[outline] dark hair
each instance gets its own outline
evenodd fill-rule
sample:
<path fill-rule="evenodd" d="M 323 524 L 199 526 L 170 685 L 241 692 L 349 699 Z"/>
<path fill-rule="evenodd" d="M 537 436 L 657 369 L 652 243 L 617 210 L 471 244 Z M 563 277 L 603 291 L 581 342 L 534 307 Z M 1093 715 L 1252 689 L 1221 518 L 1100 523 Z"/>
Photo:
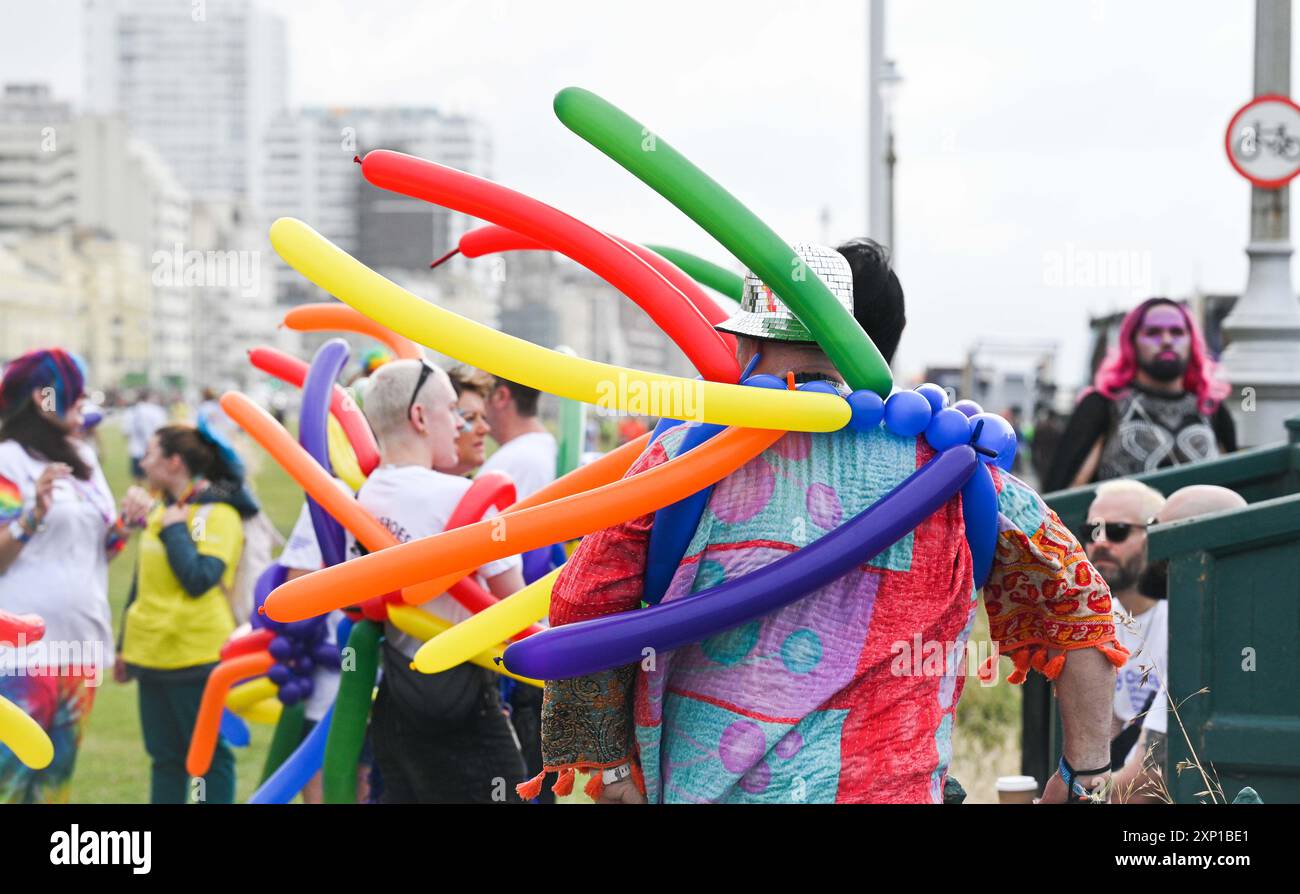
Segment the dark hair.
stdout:
<path fill-rule="evenodd" d="M 540 394 L 539 390 L 497 376 L 495 380 L 493 391 L 497 388 L 504 386 L 509 390 L 514 401 L 519 415 L 526 417 L 532 417 L 537 415 Z"/>
<path fill-rule="evenodd" d="M 866 236 L 847 240 L 835 249 L 849 261 L 853 276 L 854 317 L 875 344 L 887 362 L 892 362 L 906 324 L 904 293 L 900 281 L 891 268 L 889 249 Z"/>
<path fill-rule="evenodd" d="M 211 481 L 238 480 L 222 458 L 216 446 L 202 436 L 194 426 L 174 424 L 157 429 L 156 435 L 160 449 L 165 456 L 179 455 L 192 477 L 202 477 Z"/>
<path fill-rule="evenodd" d="M 29 400 L 0 423 L 0 441 L 13 440 L 29 454 L 47 461 L 64 463 L 69 466 L 77 479 L 85 481 L 91 478 L 91 468 L 82 457 L 72 439 L 73 425 L 64 419 L 41 412 L 35 402 Z"/>
<path fill-rule="evenodd" d="M 480 395 L 485 401 L 489 399 L 495 386 L 494 376 L 480 369 L 465 365 L 457 365 L 446 371 L 457 396 L 469 391 Z"/>

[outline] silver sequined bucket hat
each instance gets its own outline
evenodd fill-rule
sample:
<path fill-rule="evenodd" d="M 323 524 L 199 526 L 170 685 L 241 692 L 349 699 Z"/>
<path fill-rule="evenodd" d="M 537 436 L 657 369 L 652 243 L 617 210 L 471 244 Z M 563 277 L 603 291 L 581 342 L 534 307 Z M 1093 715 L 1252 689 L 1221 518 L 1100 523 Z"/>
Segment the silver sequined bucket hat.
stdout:
<path fill-rule="evenodd" d="M 811 333 L 775 293 L 752 272 L 746 272 L 740 311 L 714 328 L 725 332 L 761 339 L 810 343 L 815 341 Z M 829 247 L 811 243 L 797 243 L 792 246 L 809 272 L 820 276 L 836 299 L 852 314 L 854 310 L 852 270 L 844 256 Z"/>

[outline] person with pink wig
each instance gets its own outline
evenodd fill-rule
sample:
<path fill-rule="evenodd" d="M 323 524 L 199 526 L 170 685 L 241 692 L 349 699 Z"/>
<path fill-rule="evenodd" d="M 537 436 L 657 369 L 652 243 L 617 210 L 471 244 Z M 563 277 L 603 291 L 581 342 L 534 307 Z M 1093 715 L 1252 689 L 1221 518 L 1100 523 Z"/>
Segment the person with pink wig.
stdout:
<path fill-rule="evenodd" d="M 1237 450 L 1235 425 L 1223 401 L 1232 389 L 1215 376 L 1215 367 L 1197 325 L 1183 305 L 1165 298 L 1150 298 L 1129 312 L 1122 323 L 1117 346 L 1099 366 L 1093 382 L 1074 409 L 1043 486 L 1047 492 L 1208 459 Z"/>

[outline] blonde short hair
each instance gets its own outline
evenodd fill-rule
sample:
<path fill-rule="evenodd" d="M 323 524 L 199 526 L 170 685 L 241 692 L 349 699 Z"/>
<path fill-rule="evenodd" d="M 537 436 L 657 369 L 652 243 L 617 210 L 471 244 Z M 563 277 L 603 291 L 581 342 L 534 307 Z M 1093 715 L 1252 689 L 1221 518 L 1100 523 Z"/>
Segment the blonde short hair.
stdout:
<path fill-rule="evenodd" d="M 1146 520 L 1155 518 L 1164 506 L 1166 499 L 1161 493 L 1148 485 L 1133 479 L 1123 478 L 1105 481 L 1099 485 L 1093 501 L 1106 497 L 1137 497 L 1142 518 Z"/>

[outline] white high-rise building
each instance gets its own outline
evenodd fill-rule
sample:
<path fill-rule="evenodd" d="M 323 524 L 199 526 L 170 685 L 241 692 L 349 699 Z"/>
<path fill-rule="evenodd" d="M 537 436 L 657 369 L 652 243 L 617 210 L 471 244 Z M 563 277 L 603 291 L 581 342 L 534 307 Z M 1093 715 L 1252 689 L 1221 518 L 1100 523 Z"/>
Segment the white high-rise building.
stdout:
<path fill-rule="evenodd" d="M 140 270 L 148 271 L 153 251 L 189 240 L 191 199 L 153 149 L 133 136 L 120 116 L 73 115 L 68 104 L 52 97 L 45 85 L 7 85 L 0 101 L 0 237 L 87 230 L 103 233 L 132 246 Z M 154 381 L 188 381 L 192 376 L 191 292 L 181 282 L 155 283 L 147 321 L 150 349 L 147 375 Z"/>
<path fill-rule="evenodd" d="M 200 199 L 259 201 L 258 164 L 266 123 L 287 106 L 287 45 L 283 20 L 264 11 L 254 0 L 191 3 L 174 0 L 85 0 L 85 103 L 89 113 L 122 113 L 133 133 L 156 148 L 191 194 Z"/>

